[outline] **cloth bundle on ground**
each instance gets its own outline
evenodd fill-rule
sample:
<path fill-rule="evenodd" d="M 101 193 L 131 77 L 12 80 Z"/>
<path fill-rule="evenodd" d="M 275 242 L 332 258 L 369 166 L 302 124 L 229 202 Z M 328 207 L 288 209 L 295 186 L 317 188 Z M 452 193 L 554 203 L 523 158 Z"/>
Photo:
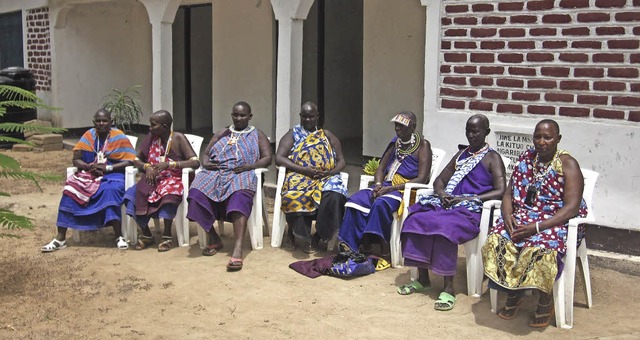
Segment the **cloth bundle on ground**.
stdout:
<path fill-rule="evenodd" d="M 289 267 L 299 273 L 310 278 L 316 278 L 322 275 L 328 275 L 346 278 L 367 275 L 375 272 L 379 261 L 384 261 L 388 265 L 384 260 L 374 256 L 368 256 L 353 252 L 342 252 L 333 256 L 329 255 L 318 259 L 302 261 L 298 261 L 290 264 Z"/>

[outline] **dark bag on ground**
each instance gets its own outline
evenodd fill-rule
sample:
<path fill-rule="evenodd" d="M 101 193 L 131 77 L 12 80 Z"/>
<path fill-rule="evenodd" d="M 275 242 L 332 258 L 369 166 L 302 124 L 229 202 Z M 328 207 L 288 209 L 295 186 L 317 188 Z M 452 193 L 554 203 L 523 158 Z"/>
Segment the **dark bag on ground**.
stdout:
<path fill-rule="evenodd" d="M 353 252 L 341 252 L 332 259 L 332 265 L 329 269 L 329 274 L 338 277 L 351 277 L 367 275 L 375 272 L 375 266 L 372 259 L 362 254 Z"/>

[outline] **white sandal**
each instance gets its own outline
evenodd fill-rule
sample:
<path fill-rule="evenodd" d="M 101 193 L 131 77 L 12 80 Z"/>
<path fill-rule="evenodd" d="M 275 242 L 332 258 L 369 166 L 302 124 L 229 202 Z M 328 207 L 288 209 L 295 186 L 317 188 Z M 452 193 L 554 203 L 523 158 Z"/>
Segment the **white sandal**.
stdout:
<path fill-rule="evenodd" d="M 62 249 L 66 248 L 66 240 L 62 241 L 60 241 L 54 238 L 53 240 L 46 245 L 42 247 L 41 248 L 41 252 L 51 252 Z"/>
<path fill-rule="evenodd" d="M 124 237 L 121 236 L 117 238 L 117 242 L 116 244 L 118 249 L 125 250 L 129 248 L 129 246 Z"/>

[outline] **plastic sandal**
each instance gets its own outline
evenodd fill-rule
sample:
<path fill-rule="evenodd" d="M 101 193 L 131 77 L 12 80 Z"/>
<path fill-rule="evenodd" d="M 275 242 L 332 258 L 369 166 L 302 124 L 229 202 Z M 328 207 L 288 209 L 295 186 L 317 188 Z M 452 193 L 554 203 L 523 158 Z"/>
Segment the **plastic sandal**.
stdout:
<path fill-rule="evenodd" d="M 498 316 L 503 319 L 506 320 L 511 320 L 515 318 L 516 317 L 519 310 L 523 301 L 522 297 L 517 296 L 519 297 L 513 297 L 514 298 L 518 298 L 517 302 L 514 304 L 510 306 L 507 304 L 498 312 Z M 512 298 L 512 297 L 507 297 L 507 302 Z"/>
<path fill-rule="evenodd" d="M 163 236 L 163 241 L 159 244 L 158 245 L 158 252 L 165 252 L 171 250 L 173 247 L 173 242 L 172 237 L 168 236 Z"/>
<path fill-rule="evenodd" d="M 376 266 L 375 269 L 377 271 L 381 271 L 390 268 L 391 266 L 389 263 L 389 262 L 382 258 L 378 258 L 376 262 Z"/>
<path fill-rule="evenodd" d="M 538 314 L 537 309 L 532 318 L 528 325 L 533 328 L 543 328 L 549 326 L 549 325 L 555 314 L 555 309 L 553 303 L 549 303 L 548 305 L 539 305 L 538 308 L 541 306 L 546 308 L 550 308 L 547 313 Z M 541 320 L 541 322 L 536 323 L 537 320 Z"/>
<path fill-rule="evenodd" d="M 136 250 L 142 250 L 147 248 L 155 243 L 155 239 L 151 236 L 146 236 L 142 235 L 134 246 L 133 248 Z"/>
<path fill-rule="evenodd" d="M 242 269 L 243 265 L 243 259 L 239 258 L 235 258 L 231 257 L 227 265 L 227 271 L 238 271 Z"/>
<path fill-rule="evenodd" d="M 121 236 L 116 239 L 116 245 L 118 249 L 125 250 L 129 248 L 129 246 L 124 237 Z"/>
<path fill-rule="evenodd" d="M 223 244 L 221 243 L 217 244 L 209 244 L 203 249 L 202 254 L 204 256 L 212 256 L 216 254 L 217 254 L 217 252 L 223 248 Z"/>
<path fill-rule="evenodd" d="M 53 240 L 46 245 L 42 247 L 41 248 L 41 252 L 51 252 L 62 249 L 66 248 L 66 240 L 62 241 L 60 241 L 54 238 Z"/>
<path fill-rule="evenodd" d="M 434 305 L 434 309 L 440 311 L 448 311 L 453 309 L 455 305 L 456 300 L 455 296 L 452 295 L 446 292 L 441 292 L 438 299 L 435 303 Z"/>
<path fill-rule="evenodd" d="M 430 286 L 426 286 L 426 287 L 416 280 L 417 281 L 413 281 L 409 284 L 404 285 L 400 286 L 397 290 L 398 294 L 403 295 L 408 295 L 412 294 L 416 292 L 420 292 L 430 288 Z"/>

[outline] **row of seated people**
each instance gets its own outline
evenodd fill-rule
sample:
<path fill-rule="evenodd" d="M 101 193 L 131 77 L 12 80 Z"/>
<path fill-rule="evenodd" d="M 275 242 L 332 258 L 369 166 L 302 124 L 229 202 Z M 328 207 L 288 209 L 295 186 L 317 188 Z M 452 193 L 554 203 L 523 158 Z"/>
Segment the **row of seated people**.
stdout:
<path fill-rule="evenodd" d="M 551 292 L 558 269 L 562 264 L 558 260 L 565 250 L 566 224 L 573 217 L 586 215 L 586 206 L 581 199 L 583 183 L 578 163 L 565 152 L 556 149 L 561 137 L 557 123 L 551 119 L 537 123 L 533 136 L 534 147 L 521 156 L 507 188 L 503 158 L 484 141 L 490 132 L 487 116 L 475 114 L 466 122 L 466 135 L 469 145 L 460 148 L 434 182 L 435 195 L 420 198 L 410 207 L 401 234 L 405 264 L 419 268 L 417 280 L 397 288 L 399 294 L 406 295 L 431 287 L 427 270 L 445 277 L 444 289 L 433 307 L 438 310 L 451 310 L 455 304 L 453 285 L 457 259 L 457 246 L 478 236 L 482 201 L 503 198 L 502 217 L 491 231 L 483 250 L 485 272 L 494 285 L 510 290 L 506 304 L 498 316 L 508 319 L 515 317 L 522 300 L 518 289 L 536 287 L 540 292 L 539 304 L 530 326 L 547 326 L 553 311 Z M 289 226 L 289 247 L 295 247 L 296 238 L 303 240 L 305 252 L 313 252 L 317 246 L 325 245 L 337 234 L 341 250 L 358 251 L 364 238 L 379 237 L 382 244 L 388 244 L 393 213 L 402 211 L 402 191 L 406 183 L 426 183 L 429 179 L 432 158 L 430 143 L 416 131 L 416 116 L 410 112 L 397 113 L 392 119 L 396 134 L 384 152 L 372 186 L 353 195 L 347 200 L 347 191 L 339 175 L 345 164 L 339 140 L 332 133 L 317 126 L 319 113 L 316 105 L 309 102 L 301 105 L 300 122 L 280 140 L 275 163 L 288 169 L 282 193 L 282 208 Z M 150 218 L 163 218 L 165 229 L 158 251 L 172 249 L 171 224 L 183 193 L 180 172 L 183 167 L 199 168 L 201 163 L 183 134 L 171 131 L 172 116 L 166 111 L 155 112 L 150 119 L 150 133 L 142 142 L 137 154 L 122 132 L 111 127 L 110 113 L 100 109 L 94 116 L 94 128 L 85 133 L 74 149 L 73 163 L 80 171 L 74 180 L 68 179 L 60 205 L 58 220 L 58 235 L 41 250 L 47 252 L 65 248 L 66 229 L 94 230 L 109 225 L 113 226 L 117 248 L 126 249 L 128 245 L 122 236 L 119 209 L 123 202 L 142 230 L 142 235 L 133 248 L 141 250 L 155 242 L 148 226 Z M 209 233 L 209 241 L 203 255 L 215 255 L 222 247 L 222 241 L 212 225 L 220 216 L 233 223 L 235 243 L 228 270 L 242 269 L 242 242 L 256 189 L 255 177 L 249 171 L 271 163 L 270 144 L 265 134 L 249 125 L 251 110 L 247 103 L 239 102 L 232 108 L 233 125 L 215 133 L 202 158 L 202 167 L 188 193 L 188 218 L 197 223 Z M 132 163 L 143 172 L 139 182 L 125 193 L 123 169 Z M 311 219 L 316 219 L 316 233 L 311 235 Z"/>

